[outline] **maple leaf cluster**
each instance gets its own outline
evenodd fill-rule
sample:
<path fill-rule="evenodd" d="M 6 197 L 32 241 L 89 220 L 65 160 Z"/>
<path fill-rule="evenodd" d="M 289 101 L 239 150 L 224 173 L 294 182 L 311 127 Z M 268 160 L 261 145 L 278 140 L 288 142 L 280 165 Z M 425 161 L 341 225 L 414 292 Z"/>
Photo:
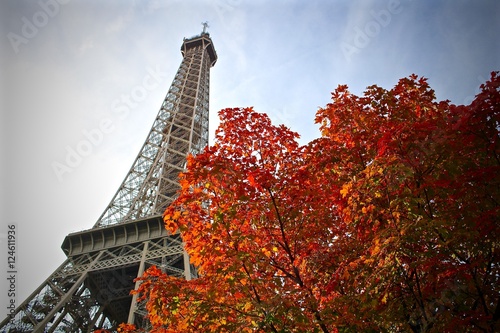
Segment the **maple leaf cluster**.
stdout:
<path fill-rule="evenodd" d="M 164 213 L 165 226 L 172 233 L 180 232 L 191 261 L 198 269 L 199 278 L 188 281 L 166 275 L 155 266 L 147 270 L 136 293 L 145 301 L 154 332 L 492 332 L 500 330 L 500 236 L 499 231 L 500 185 L 500 75 L 494 72 L 469 106 L 456 106 L 447 101 L 437 102 L 426 80 L 413 75 L 403 79 L 390 91 L 373 85 L 361 96 L 352 95 L 344 85 L 332 92 L 332 102 L 317 111 L 316 119 L 323 136 L 303 146 L 298 144 L 298 134 L 283 126 L 274 126 L 267 116 L 248 108 L 225 109 L 219 112 L 221 123 L 216 133 L 216 143 L 201 154 L 189 157 L 186 171 L 180 175 L 181 190 L 179 197 Z M 132 325 L 122 325 L 121 332 L 135 332 Z"/>

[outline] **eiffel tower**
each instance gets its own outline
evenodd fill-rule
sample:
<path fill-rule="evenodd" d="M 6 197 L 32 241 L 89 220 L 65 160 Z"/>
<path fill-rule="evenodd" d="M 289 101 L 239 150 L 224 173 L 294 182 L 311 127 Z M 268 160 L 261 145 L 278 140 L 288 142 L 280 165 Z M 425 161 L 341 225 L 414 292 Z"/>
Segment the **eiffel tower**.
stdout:
<path fill-rule="evenodd" d="M 147 266 L 155 265 L 168 274 L 189 279 L 196 277 L 196 270 L 190 265 L 188 255 L 184 252 L 182 240 L 178 234 L 169 234 L 163 226 L 162 213 L 175 198 L 179 188 L 178 173 L 184 170 L 187 155 L 199 153 L 208 143 L 209 99 L 209 71 L 218 59 L 205 22 L 202 33 L 189 39 L 184 38 L 181 48 L 183 59 L 145 142 L 126 177 L 102 215 L 91 229 L 69 234 L 63 241 L 62 248 L 67 258 L 15 311 L 0 324 L 0 332 L 10 333 L 25 332 L 90 332 L 99 328 L 114 329 L 122 322 L 134 323 L 139 327 L 147 329 L 149 324 L 145 317 L 144 304 L 138 304 L 135 296 L 130 296 L 130 291 L 136 288 L 135 278 L 142 275 Z"/>

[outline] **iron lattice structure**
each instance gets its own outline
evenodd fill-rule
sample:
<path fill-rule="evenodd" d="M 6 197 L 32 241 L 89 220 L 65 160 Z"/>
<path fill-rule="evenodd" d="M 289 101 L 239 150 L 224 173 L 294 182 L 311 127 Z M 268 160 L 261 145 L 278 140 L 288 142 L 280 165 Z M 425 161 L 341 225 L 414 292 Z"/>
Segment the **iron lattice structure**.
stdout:
<path fill-rule="evenodd" d="M 134 323 L 139 327 L 148 328 L 148 322 L 145 318 L 144 304 L 137 304 L 136 297 L 130 296 L 130 291 L 137 287 L 132 280 L 141 275 L 148 266 L 155 265 L 169 274 L 190 279 L 196 275 L 184 250 L 180 235 L 168 234 L 163 225 L 162 213 L 175 198 L 179 188 L 178 173 L 184 169 L 187 155 L 199 153 L 208 143 L 209 95 L 209 71 L 218 58 L 208 32 L 204 30 L 200 35 L 184 40 L 181 49 L 183 59 L 145 142 L 131 168 L 112 200 L 92 229 L 70 234 L 65 239 L 61 247 L 67 256 L 63 264 L 16 309 L 14 313 L 0 324 L 0 332 L 90 332 L 100 328 L 113 329 L 122 322 Z"/>

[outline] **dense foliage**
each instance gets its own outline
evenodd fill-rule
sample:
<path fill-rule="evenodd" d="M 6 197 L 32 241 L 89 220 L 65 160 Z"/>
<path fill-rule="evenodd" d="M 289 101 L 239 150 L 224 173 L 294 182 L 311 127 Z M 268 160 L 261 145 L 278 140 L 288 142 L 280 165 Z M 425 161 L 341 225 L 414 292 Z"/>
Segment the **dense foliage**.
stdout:
<path fill-rule="evenodd" d="M 446 101 L 438 102 L 427 81 L 414 75 L 403 79 L 391 90 L 371 85 L 361 97 L 351 94 L 345 86 L 339 86 L 332 94 L 332 103 L 318 110 L 316 118 L 323 136 L 304 146 L 297 144 L 298 135 L 285 127 L 272 125 L 268 117 L 249 108 L 220 110 L 221 123 L 216 135 L 216 143 L 197 156 L 189 158 L 186 172 L 181 175 L 182 189 L 178 198 L 164 213 L 165 227 L 172 232 L 181 232 L 192 263 L 197 266 L 200 278 L 188 281 L 164 275 L 156 266 L 147 270 L 137 293 L 146 301 L 153 332 L 490 332 L 500 331 L 500 236 L 499 232 L 500 182 L 500 75 L 492 73 L 491 80 L 484 84 L 473 102 L 467 106 L 455 106 Z M 129 324 L 121 331 L 133 332 Z"/>

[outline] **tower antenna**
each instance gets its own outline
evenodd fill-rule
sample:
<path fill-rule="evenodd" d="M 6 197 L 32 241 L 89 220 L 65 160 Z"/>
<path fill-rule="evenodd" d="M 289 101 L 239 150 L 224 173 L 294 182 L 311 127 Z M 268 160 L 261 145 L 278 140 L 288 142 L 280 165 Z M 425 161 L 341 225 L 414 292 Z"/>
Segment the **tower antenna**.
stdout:
<path fill-rule="evenodd" d="M 206 30 L 209 26 L 207 21 L 200 23 L 203 25 L 203 29 L 202 33 L 206 33 Z"/>

